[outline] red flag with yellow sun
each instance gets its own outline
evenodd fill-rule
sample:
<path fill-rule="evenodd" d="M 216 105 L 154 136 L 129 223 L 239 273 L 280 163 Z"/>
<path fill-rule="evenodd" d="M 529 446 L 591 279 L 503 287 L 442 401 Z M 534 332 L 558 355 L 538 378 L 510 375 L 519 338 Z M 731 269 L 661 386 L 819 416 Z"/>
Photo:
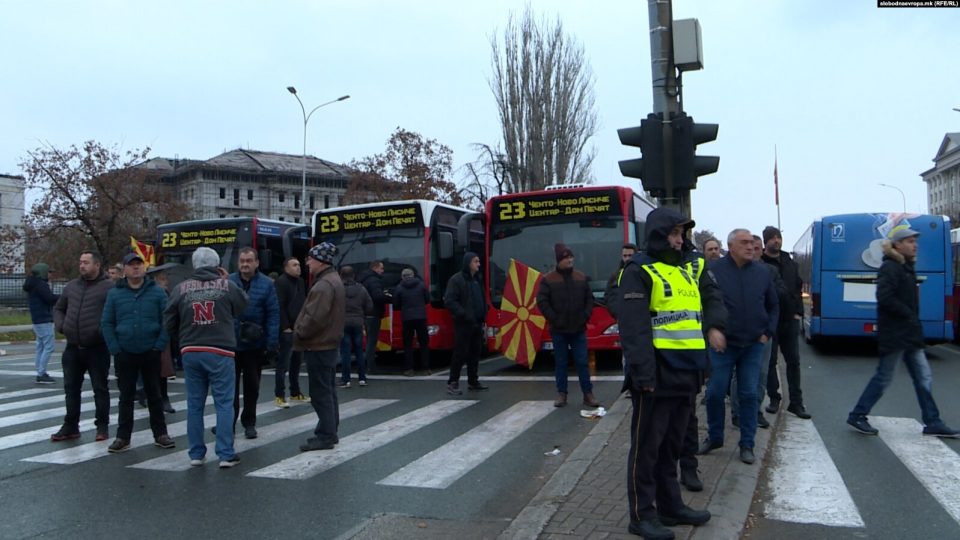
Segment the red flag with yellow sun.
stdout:
<path fill-rule="evenodd" d="M 536 303 L 536 294 L 542 274 L 518 261 L 511 259 L 507 275 L 507 281 L 503 295 L 501 309 L 504 322 L 499 334 L 500 350 L 505 356 L 518 364 L 532 369 L 536 354 L 540 347 L 546 322 L 545 318 L 540 312 Z"/>

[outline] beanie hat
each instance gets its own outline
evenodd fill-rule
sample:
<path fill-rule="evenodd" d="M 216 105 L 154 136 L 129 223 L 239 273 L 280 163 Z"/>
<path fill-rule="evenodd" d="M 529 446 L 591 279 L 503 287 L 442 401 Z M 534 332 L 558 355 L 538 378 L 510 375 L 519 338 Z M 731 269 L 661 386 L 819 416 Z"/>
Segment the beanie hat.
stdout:
<path fill-rule="evenodd" d="M 308 254 L 310 257 L 318 261 L 332 265 L 334 257 L 338 254 L 339 251 L 335 245 L 329 242 L 323 242 L 311 248 Z"/>
<path fill-rule="evenodd" d="M 782 241 L 782 236 L 780 230 L 777 228 L 772 226 L 768 226 L 763 229 L 762 236 L 764 244 L 774 237 L 780 237 Z"/>
<path fill-rule="evenodd" d="M 45 280 L 48 276 L 49 270 L 49 266 L 45 263 L 40 262 L 34 265 L 31 270 L 33 274 Z"/>
<path fill-rule="evenodd" d="M 569 247 L 562 243 L 557 243 L 554 247 L 556 258 L 556 260 L 558 263 L 565 259 L 565 258 L 574 256 L 574 254 Z"/>

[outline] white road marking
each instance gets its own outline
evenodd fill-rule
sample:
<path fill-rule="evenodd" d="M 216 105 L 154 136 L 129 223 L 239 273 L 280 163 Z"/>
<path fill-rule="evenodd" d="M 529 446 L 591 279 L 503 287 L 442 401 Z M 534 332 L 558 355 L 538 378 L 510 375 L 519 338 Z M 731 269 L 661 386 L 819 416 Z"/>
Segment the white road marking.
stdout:
<path fill-rule="evenodd" d="M 821 524 L 838 527 L 865 527 L 864 522 L 843 480 L 813 423 L 788 415 L 782 431 L 778 435 L 777 443 L 773 451 L 773 461 L 769 483 L 771 494 L 770 500 L 764 505 L 767 518 L 788 522 Z"/>
<path fill-rule="evenodd" d="M 0 400 L 17 398 L 32 395 L 57 391 L 61 394 L 61 400 L 63 399 L 62 394 L 62 388 L 58 388 L 54 386 L 48 386 L 44 388 L 36 388 L 0 393 Z"/>
<path fill-rule="evenodd" d="M 343 438 L 334 450 L 305 452 L 261 469 L 250 472 L 247 476 L 284 479 L 306 479 L 396 440 L 476 403 L 469 400 L 446 400 L 436 402 L 396 418 Z"/>
<path fill-rule="evenodd" d="M 960 455 L 954 450 L 936 437 L 922 435 L 922 425 L 914 419 L 906 418 L 871 417 L 871 423 L 880 431 L 879 436 L 890 449 L 950 515 L 955 521 L 960 522 Z"/>
<path fill-rule="evenodd" d="M 28 408 L 33 406 L 42 405 L 53 403 L 64 404 L 65 398 L 61 390 L 60 395 L 19 401 L 15 402 L 0 404 L 0 412 L 24 408 Z M 93 391 L 85 391 L 81 393 L 81 399 L 89 398 L 93 396 Z M 60 410 L 62 413 L 65 409 L 61 408 Z"/>
<path fill-rule="evenodd" d="M 445 489 L 498 451 L 520 434 L 555 410 L 552 401 L 521 401 L 494 417 L 397 471 L 377 483 L 383 485 Z"/>

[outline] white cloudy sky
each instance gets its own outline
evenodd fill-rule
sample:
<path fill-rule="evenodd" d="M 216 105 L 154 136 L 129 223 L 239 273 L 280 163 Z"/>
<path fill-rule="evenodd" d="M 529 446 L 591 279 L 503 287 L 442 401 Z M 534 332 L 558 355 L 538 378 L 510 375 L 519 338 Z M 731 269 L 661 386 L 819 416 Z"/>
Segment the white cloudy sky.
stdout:
<path fill-rule="evenodd" d="M 496 109 L 487 81 L 490 71 L 489 35 L 524 5 L 522 1 L 251 1 L 0 0 L 0 172 L 17 174 L 26 151 L 45 143 L 61 146 L 92 139 L 126 148 L 150 146 L 154 155 L 202 159 L 239 147 L 299 154 L 303 142 L 300 107 L 284 87 L 295 84 L 308 107 L 348 93 L 352 98 L 317 112 L 309 125 L 308 152 L 340 163 L 381 151 L 396 126 L 422 133 L 452 147 L 457 167 L 476 158 L 470 144 L 499 142 Z M 926 211 L 926 190 L 918 174 L 927 169 L 946 132 L 960 131 L 960 85 L 960 9 L 877 9 L 875 0 L 674 0 L 674 19 L 697 17 L 702 25 L 706 69 L 685 76 L 685 108 L 697 121 L 719 123 L 719 140 L 701 147 L 701 153 L 722 156 L 719 173 L 702 179 L 692 203 L 697 224 L 722 234 L 740 225 L 757 230 L 776 221 L 772 180 L 774 145 L 778 146 L 784 242 L 790 247 L 813 217 L 829 213 L 900 210 L 900 194 L 877 183 L 893 184 L 905 191 L 909 211 Z M 598 184 L 639 185 L 620 176 L 616 161 L 636 156 L 636 149 L 620 146 L 615 129 L 635 125 L 652 109 L 647 3 L 639 0 L 608 1 L 534 0 L 534 11 L 557 17 L 584 46 L 595 75 L 600 130 L 592 142 L 598 151 L 593 173 Z"/>

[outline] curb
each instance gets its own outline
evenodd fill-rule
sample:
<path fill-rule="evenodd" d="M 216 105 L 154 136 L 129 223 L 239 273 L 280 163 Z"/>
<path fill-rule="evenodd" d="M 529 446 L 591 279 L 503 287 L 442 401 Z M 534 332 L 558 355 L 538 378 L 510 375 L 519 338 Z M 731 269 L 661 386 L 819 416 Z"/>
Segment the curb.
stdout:
<path fill-rule="evenodd" d="M 607 413 L 574 450 L 549 480 L 502 533 L 498 536 L 498 540 L 527 539 L 536 538 L 557 511 L 564 498 L 570 494 L 583 475 L 607 444 L 611 436 L 619 427 L 630 408 L 629 401 L 621 393 Z"/>

